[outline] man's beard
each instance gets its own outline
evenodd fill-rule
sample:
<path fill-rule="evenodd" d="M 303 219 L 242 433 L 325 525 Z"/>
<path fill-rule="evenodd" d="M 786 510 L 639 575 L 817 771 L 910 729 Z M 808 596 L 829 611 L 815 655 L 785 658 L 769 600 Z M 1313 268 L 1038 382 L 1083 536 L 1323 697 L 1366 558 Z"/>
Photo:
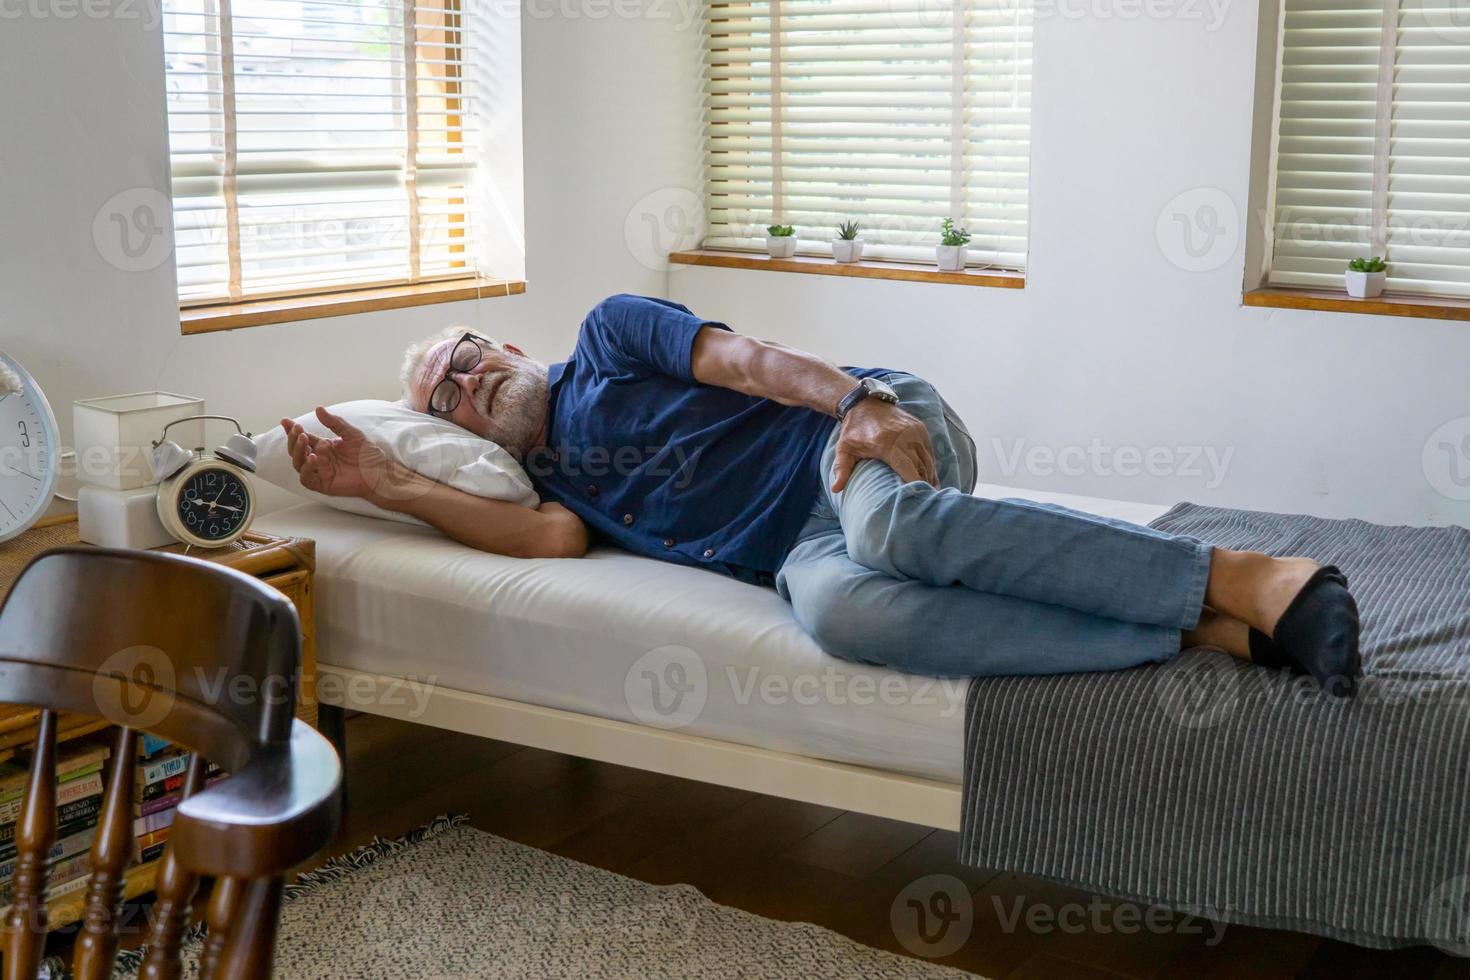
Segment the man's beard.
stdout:
<path fill-rule="evenodd" d="M 528 360 L 515 368 L 497 388 L 493 385 L 483 385 L 472 394 L 472 405 L 482 420 L 482 436 L 497 443 L 521 459 L 532 449 L 544 423 L 546 414 L 548 382 L 548 370 L 545 365 Z M 494 397 L 493 415 L 491 403 L 492 393 Z"/>

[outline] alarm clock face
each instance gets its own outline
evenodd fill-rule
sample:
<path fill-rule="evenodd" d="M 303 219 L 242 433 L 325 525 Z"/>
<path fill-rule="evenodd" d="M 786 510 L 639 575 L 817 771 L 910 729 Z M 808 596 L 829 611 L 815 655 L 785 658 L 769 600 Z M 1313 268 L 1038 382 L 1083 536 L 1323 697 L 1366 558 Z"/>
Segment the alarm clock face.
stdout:
<path fill-rule="evenodd" d="M 35 383 L 19 364 L 0 354 L 0 364 L 6 384 L 0 386 L 0 542 L 16 535 L 30 526 L 50 504 L 56 479 L 55 459 L 59 442 L 56 424 L 48 403 Z"/>
<path fill-rule="evenodd" d="M 208 543 L 228 540 L 249 523 L 252 498 L 243 478 L 233 469 L 216 466 L 205 466 L 185 475 L 175 491 L 173 498 L 178 522 L 188 533 Z"/>

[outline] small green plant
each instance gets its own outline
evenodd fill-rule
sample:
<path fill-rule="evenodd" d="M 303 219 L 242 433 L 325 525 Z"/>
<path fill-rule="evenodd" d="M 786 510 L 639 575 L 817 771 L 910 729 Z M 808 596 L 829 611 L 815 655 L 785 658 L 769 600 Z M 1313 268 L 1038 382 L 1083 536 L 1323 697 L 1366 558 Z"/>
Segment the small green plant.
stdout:
<path fill-rule="evenodd" d="M 952 218 L 945 218 L 942 223 L 941 234 L 941 244 L 945 246 L 964 246 L 971 240 L 971 234 L 963 228 L 956 227 Z"/>
<path fill-rule="evenodd" d="M 1351 260 L 1348 267 L 1350 271 L 1366 273 L 1382 272 L 1386 270 L 1386 264 L 1383 258 L 1378 256 L 1374 256 L 1370 258 L 1358 257 Z"/>
<path fill-rule="evenodd" d="M 794 236 L 795 232 L 794 226 L 788 225 L 773 224 L 767 228 L 768 234 L 773 237 L 790 237 Z"/>
<path fill-rule="evenodd" d="M 850 241 L 854 240 L 858 237 L 860 226 L 856 220 L 850 220 L 839 225 L 838 230 L 838 236 L 840 240 Z"/>

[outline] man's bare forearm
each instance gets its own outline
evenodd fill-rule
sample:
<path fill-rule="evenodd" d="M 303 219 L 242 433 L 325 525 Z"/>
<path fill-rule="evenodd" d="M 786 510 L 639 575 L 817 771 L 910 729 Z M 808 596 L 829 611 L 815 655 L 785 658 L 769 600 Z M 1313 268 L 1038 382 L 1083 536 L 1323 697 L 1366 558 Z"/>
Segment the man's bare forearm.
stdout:
<path fill-rule="evenodd" d="M 789 405 L 804 407 L 834 417 L 838 403 L 855 385 L 855 378 L 821 357 L 779 344 L 706 326 L 696 339 L 692 355 L 692 367 L 696 380 Z"/>
<path fill-rule="evenodd" d="M 480 550 L 512 557 L 535 558 L 581 557 L 586 551 L 589 542 L 585 526 L 574 514 L 550 504 L 538 509 L 472 495 L 397 467 L 392 477 L 374 489 L 367 499 L 385 509 L 418 518 L 456 541 Z"/>
<path fill-rule="evenodd" d="M 697 381 L 792 406 L 800 406 L 834 417 L 840 402 L 857 385 L 854 377 L 822 358 L 774 343 L 740 335 L 705 325 L 696 336 L 691 355 L 691 369 Z M 923 423 L 896 406 L 876 399 L 865 399 L 843 418 L 830 488 L 840 493 L 859 461 L 875 458 L 886 463 L 904 480 L 938 484 L 931 442 Z"/>

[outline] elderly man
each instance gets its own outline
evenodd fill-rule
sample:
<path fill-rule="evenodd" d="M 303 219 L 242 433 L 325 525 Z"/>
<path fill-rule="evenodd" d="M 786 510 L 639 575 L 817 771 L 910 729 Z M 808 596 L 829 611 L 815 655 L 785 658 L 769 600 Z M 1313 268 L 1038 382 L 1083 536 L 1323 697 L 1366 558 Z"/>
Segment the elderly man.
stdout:
<path fill-rule="evenodd" d="M 915 376 L 883 369 L 841 369 L 816 356 L 737 333 L 667 300 L 616 295 L 588 314 L 570 358 L 548 367 L 511 345 L 457 330 L 409 348 L 401 371 L 407 403 L 503 445 L 524 462 L 545 503 L 535 510 L 467 494 L 412 473 L 387 458 L 361 432 L 319 408 L 335 439 L 320 439 L 283 420 L 302 485 L 321 493 L 358 496 L 416 517 L 471 547 L 517 557 L 578 557 L 593 537 L 645 555 L 776 587 L 803 626 L 833 655 L 928 675 L 1036 674 L 1115 669 L 1168 660 L 1185 647 L 1200 645 L 1311 675 L 1340 694 L 1350 694 L 1359 671 L 1357 610 L 1340 573 L 1309 560 L 1216 549 L 1206 543 L 1055 506 L 976 497 L 974 442 L 932 386 Z"/>

